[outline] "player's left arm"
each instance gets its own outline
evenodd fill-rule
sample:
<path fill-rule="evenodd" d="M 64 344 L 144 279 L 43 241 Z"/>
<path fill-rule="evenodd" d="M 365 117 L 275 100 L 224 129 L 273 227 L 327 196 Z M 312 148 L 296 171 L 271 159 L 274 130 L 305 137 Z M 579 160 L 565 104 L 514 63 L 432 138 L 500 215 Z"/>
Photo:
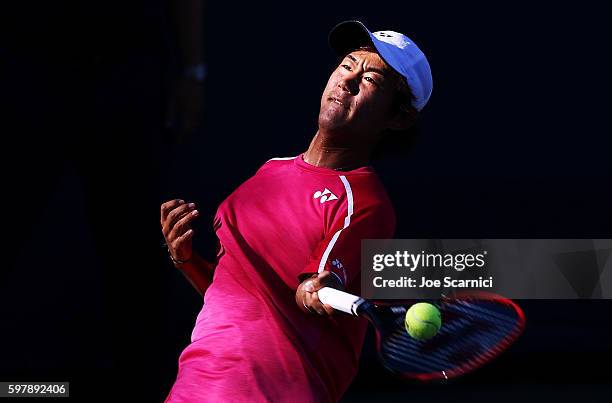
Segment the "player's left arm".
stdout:
<path fill-rule="evenodd" d="M 317 291 L 324 287 L 331 287 L 359 294 L 361 246 L 362 239 L 387 239 L 392 238 L 395 232 L 396 221 L 392 207 L 387 203 L 377 203 L 357 210 L 346 220 L 346 215 L 339 214 L 338 219 L 333 228 L 319 244 L 311 256 L 307 265 L 299 276 L 299 283 L 295 296 L 296 302 L 302 311 L 324 315 L 330 315 L 335 311 L 331 306 L 322 304 L 319 299 Z"/>
<path fill-rule="evenodd" d="M 330 287 L 339 289 L 343 289 L 343 285 L 332 275 L 330 271 L 325 270 L 320 273 L 315 273 L 308 277 L 297 288 L 295 296 L 296 302 L 302 311 L 312 313 L 316 313 L 320 315 L 331 315 L 334 313 L 334 309 L 328 304 L 324 304 L 319 300 L 317 291 L 324 287 Z"/>

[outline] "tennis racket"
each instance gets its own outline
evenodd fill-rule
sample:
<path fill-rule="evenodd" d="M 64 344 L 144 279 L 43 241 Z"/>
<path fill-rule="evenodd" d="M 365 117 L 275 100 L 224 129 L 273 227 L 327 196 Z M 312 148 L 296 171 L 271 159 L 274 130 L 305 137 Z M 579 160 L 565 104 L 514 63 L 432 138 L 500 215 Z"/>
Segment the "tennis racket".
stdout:
<path fill-rule="evenodd" d="M 402 378 L 429 381 L 450 379 L 470 372 L 489 362 L 510 346 L 521 334 L 525 325 L 525 317 L 520 307 L 510 300 L 494 294 L 484 293 L 460 294 L 431 302 L 441 311 L 442 325 L 439 331 L 433 338 L 422 341 L 414 339 L 407 333 L 404 322 L 407 310 L 412 304 L 379 303 L 328 287 L 318 290 L 319 298 L 322 302 L 348 314 L 367 318 L 375 327 L 377 349 L 380 361 L 389 370 Z"/>

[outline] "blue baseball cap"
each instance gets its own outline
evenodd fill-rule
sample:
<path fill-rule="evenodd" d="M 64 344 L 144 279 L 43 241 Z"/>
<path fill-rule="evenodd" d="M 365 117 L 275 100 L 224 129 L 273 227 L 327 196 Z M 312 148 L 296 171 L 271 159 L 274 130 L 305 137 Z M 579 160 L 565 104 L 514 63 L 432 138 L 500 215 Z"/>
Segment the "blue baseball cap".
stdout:
<path fill-rule="evenodd" d="M 364 45 L 373 45 L 382 59 L 394 70 L 405 78 L 415 98 L 411 105 L 420 111 L 428 101 L 431 95 L 433 86 L 430 66 L 425 55 L 411 39 L 400 33 L 392 31 L 379 31 L 372 33 L 361 21 L 345 21 L 332 28 L 329 35 L 329 44 L 336 53 L 343 55 Z"/>

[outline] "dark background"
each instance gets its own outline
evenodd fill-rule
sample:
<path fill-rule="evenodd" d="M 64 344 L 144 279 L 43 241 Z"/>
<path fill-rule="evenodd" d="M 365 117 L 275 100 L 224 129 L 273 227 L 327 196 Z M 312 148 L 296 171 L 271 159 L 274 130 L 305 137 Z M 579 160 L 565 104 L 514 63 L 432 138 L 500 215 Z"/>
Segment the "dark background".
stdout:
<path fill-rule="evenodd" d="M 69 380 L 74 400 L 105 400 L 122 392 L 136 401 L 163 401 L 176 375 L 178 355 L 187 344 L 202 299 L 167 259 L 159 227 L 159 203 L 177 197 L 196 201 L 202 214 L 196 229 L 195 247 L 206 257 L 215 254 L 211 220 L 218 203 L 269 158 L 295 155 L 305 150 L 315 130 L 320 94 L 336 61 L 326 42 L 328 29 L 342 20 L 359 18 L 373 30 L 390 29 L 406 33 L 427 53 L 434 75 L 434 93 L 421 118 L 414 139 L 403 152 L 375 163 L 396 207 L 399 238 L 431 237 L 502 238 L 612 238 L 612 177 L 609 121 L 610 17 L 596 2 L 454 2 L 290 2 L 208 3 L 205 12 L 205 49 L 209 71 L 205 91 L 206 105 L 201 129 L 183 143 L 163 129 L 164 82 L 171 59 L 164 5 L 157 2 L 57 2 L 14 4 L 3 11 L 0 87 L 6 102 L 2 110 L 2 206 L 3 258 L 0 274 L 0 380 Z M 612 355 L 610 301 L 529 301 L 518 301 L 527 313 L 527 331 L 513 348 L 483 370 L 445 385 L 404 385 L 389 377 L 377 364 L 370 343 L 365 346 L 361 372 L 344 399 L 350 401 L 377 399 L 423 401 L 442 400 L 511 401 L 532 397 L 543 399 L 601 401 L 611 392 L 608 362 Z"/>

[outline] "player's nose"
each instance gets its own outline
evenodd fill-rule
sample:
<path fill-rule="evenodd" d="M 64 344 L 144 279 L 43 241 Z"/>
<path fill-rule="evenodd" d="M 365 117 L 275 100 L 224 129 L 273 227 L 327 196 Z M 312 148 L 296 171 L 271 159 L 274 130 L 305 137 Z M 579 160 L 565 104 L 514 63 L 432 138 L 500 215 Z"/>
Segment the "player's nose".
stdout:
<path fill-rule="evenodd" d="M 349 72 L 349 73 L 341 77 L 338 83 L 338 87 L 344 91 L 349 93 L 356 96 L 359 91 L 359 87 L 358 82 L 359 78 L 357 74 L 353 72 Z"/>

